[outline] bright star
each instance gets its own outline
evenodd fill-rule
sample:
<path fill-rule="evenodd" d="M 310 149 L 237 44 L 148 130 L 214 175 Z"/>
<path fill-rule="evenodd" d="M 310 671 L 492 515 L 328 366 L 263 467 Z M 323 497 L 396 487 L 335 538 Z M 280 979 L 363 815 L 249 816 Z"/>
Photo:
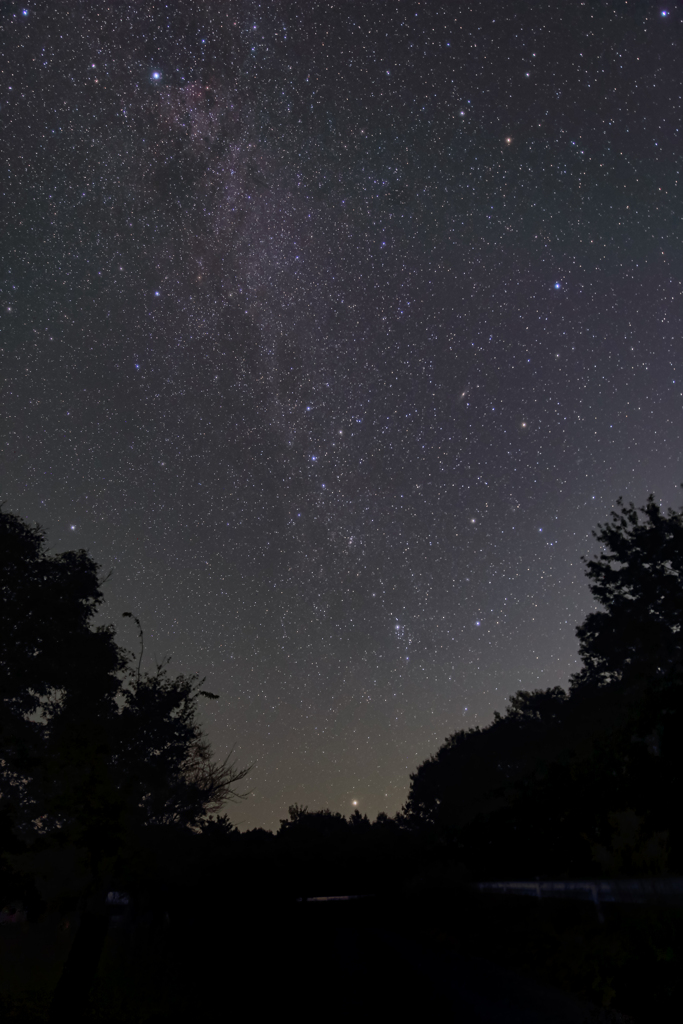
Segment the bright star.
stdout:
<path fill-rule="evenodd" d="M 558 290 L 561 288 L 561 283 L 559 282 L 555 282 L 554 287 L 557 291 Z"/>
<path fill-rule="evenodd" d="M 161 73 L 157 71 L 154 71 L 151 76 L 153 80 L 159 80 L 161 77 Z"/>

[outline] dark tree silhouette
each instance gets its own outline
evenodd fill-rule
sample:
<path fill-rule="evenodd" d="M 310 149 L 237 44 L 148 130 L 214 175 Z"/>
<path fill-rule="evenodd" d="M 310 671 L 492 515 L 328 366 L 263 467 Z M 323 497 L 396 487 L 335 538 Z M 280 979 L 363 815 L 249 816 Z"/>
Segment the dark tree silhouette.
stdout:
<path fill-rule="evenodd" d="M 676 812 L 678 789 L 683 779 L 680 736 L 683 719 L 683 513 L 672 510 L 663 512 L 651 496 L 641 510 L 619 501 L 608 522 L 594 532 L 602 548 L 598 557 L 586 561 L 590 589 L 600 606 L 577 629 L 583 666 L 571 679 L 568 693 L 560 688 L 514 694 L 505 715 L 496 714 L 490 726 L 456 733 L 413 774 L 405 812 L 405 823 L 414 828 L 434 827 L 457 844 L 478 870 L 493 873 L 514 870 L 524 873 L 609 870 L 651 871 L 682 863 L 683 851 L 680 817 Z"/>
<path fill-rule="evenodd" d="M 196 828 L 236 794 L 234 786 L 245 777 L 249 769 L 237 770 L 231 758 L 217 765 L 196 718 L 198 699 L 216 697 L 205 690 L 199 676 L 171 678 L 164 663 L 151 673 L 141 672 L 141 659 L 135 659 L 116 644 L 114 627 L 93 627 L 93 618 L 103 602 L 99 566 L 83 551 L 51 555 L 46 551 L 44 532 L 1 510 L 0 515 L 0 760 L 1 801 L 23 834 L 59 835 L 60 841 L 77 842 L 100 854 L 118 843 L 123 825 L 175 825 Z"/>
<path fill-rule="evenodd" d="M 572 688 L 632 683 L 638 679 L 654 684 L 674 671 L 679 671 L 683 654 L 683 513 L 670 509 L 665 514 L 651 495 L 644 507 L 638 509 L 619 500 L 607 523 L 600 525 L 594 535 L 604 549 L 597 558 L 586 560 L 589 589 L 602 609 L 590 613 L 577 631 L 583 668 L 572 677 Z"/>
<path fill-rule="evenodd" d="M 112 628 L 91 626 L 103 598 L 97 566 L 83 550 L 48 555 L 43 530 L 30 527 L 17 517 L 0 510 L 0 781 L 2 806 L 20 830 L 45 832 L 79 818 L 78 830 L 87 832 L 90 842 L 110 824 L 112 791 L 103 768 L 111 754 L 109 726 L 116 711 L 115 697 L 120 685 L 118 674 L 125 666 L 124 654 L 116 645 Z"/>
<path fill-rule="evenodd" d="M 511 697 L 505 716 L 495 713 L 493 722 L 489 727 L 458 731 L 447 739 L 441 748 L 412 774 L 408 799 L 404 810 L 408 824 L 417 827 L 424 825 L 437 825 L 448 830 L 460 828 L 482 813 L 490 813 L 509 802 L 511 787 L 530 773 L 538 763 L 550 758 L 556 753 L 567 696 L 562 688 L 556 687 L 545 691 L 520 691 Z"/>
<path fill-rule="evenodd" d="M 326 841 L 345 835 L 349 827 L 347 819 L 339 812 L 334 812 L 328 809 L 309 811 L 307 807 L 294 804 L 289 807 L 289 818 L 281 820 L 278 835 L 295 842 Z"/>
<path fill-rule="evenodd" d="M 74 848 L 88 854 L 81 898 L 81 927 L 54 998 L 53 1019 L 76 1018 L 97 962 L 105 930 L 104 901 L 111 863 L 136 842 L 136 836 L 147 826 L 167 826 L 199 832 L 206 827 L 227 831 L 226 819 L 212 817 L 227 800 L 238 797 L 235 787 L 250 769 L 238 770 L 230 757 L 217 764 L 196 718 L 199 698 L 213 698 L 197 676 L 172 678 L 163 664 L 150 674 L 142 671 L 142 650 L 137 660 L 117 645 L 113 627 L 94 627 L 93 618 L 103 602 L 101 570 L 84 550 L 52 555 L 46 549 L 44 532 L 0 508 L 0 810 L 10 831 L 29 845 L 22 864 L 27 871 L 39 856 L 44 867 L 50 850 Z"/>
<path fill-rule="evenodd" d="M 217 763 L 197 721 L 197 704 L 200 697 L 213 696 L 202 689 L 203 682 L 198 676 L 170 678 L 166 666 L 160 665 L 152 675 L 129 672 L 128 684 L 121 688 L 122 703 L 117 722 L 119 740 L 116 755 L 116 770 L 129 805 L 142 825 L 169 825 L 200 829 L 227 801 L 241 798 L 234 787 L 247 776 L 250 768 L 237 769 L 230 754 L 222 763 Z"/>

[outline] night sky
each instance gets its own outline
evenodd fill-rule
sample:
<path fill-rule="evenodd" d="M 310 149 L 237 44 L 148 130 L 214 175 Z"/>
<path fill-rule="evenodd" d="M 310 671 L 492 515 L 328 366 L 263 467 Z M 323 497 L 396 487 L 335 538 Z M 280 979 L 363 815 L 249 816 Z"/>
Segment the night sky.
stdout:
<path fill-rule="evenodd" d="M 644 2 L 381 2 L 87 2 L 50 0 L 28 6 L 3 2 L 0 125 L 3 162 L 1 489 L 6 509 L 46 527 L 53 550 L 85 546 L 110 575 L 103 621 L 114 622 L 125 647 L 136 643 L 125 609 L 143 620 L 148 666 L 168 654 L 176 671 L 199 671 L 222 699 L 205 706 L 203 719 L 217 752 L 254 764 L 251 799 L 234 809 L 240 827 L 275 826 L 291 804 L 394 813 L 406 797 L 410 772 L 455 729 L 488 722 L 515 689 L 563 685 L 577 665 L 575 628 L 591 605 L 580 558 L 595 548 L 590 532 L 621 495 L 640 504 L 650 491 L 677 507 L 682 479 L 683 10 Z"/>

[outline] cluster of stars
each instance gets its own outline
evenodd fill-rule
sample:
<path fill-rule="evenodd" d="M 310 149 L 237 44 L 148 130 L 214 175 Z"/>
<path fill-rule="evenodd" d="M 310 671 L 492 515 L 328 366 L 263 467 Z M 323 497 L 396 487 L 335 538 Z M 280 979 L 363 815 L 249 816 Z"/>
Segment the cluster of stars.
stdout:
<path fill-rule="evenodd" d="M 590 530 L 620 492 L 638 500 L 679 480 L 681 267 L 678 239 L 681 99 L 676 84 L 681 58 L 676 12 L 574 4 L 546 19 L 498 0 L 493 6 L 296 4 L 255 10 L 246 0 L 219 11 L 185 3 L 137 11 L 134 32 L 122 5 L 69 12 L 15 8 L 7 22 L 15 65 L 3 73 L 9 215 L 2 275 L 6 368 L 7 507 L 46 526 L 53 546 L 85 545 L 109 572 L 107 615 L 133 606 L 157 652 L 171 654 L 178 670 L 202 672 L 224 699 L 206 713 L 213 744 L 256 762 L 257 795 L 239 811 L 247 824 L 276 824 L 290 802 L 332 806 L 395 810 L 406 793 L 409 772 L 467 717 L 483 723 L 514 689 L 563 684 L 575 666 L 574 626 L 589 607 L 579 557 L 591 548 Z"/>

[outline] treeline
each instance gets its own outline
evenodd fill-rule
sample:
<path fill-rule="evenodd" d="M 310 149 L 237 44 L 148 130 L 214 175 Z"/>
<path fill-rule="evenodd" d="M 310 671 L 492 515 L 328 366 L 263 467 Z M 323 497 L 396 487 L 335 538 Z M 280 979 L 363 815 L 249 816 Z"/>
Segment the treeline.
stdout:
<path fill-rule="evenodd" d="M 409 828 L 433 828 L 456 848 L 472 872 L 480 877 L 658 874 L 683 870 L 683 842 L 680 797 L 683 770 L 683 515 L 676 511 L 663 512 L 651 497 L 641 510 L 620 502 L 608 521 L 595 531 L 601 554 L 585 563 L 590 590 L 598 605 L 577 630 L 582 667 L 570 680 L 568 691 L 558 687 L 514 694 L 505 715 L 496 714 L 488 728 L 457 732 L 413 774 L 404 817 Z"/>
<path fill-rule="evenodd" d="M 585 563 L 589 585 L 598 605 L 578 629 L 582 667 L 564 688 L 517 692 L 489 726 L 455 733 L 411 775 L 407 803 L 397 815 L 351 816 L 293 805 L 275 833 L 261 829 L 239 832 L 225 812 L 228 802 L 240 799 L 248 768 L 216 761 L 198 722 L 199 701 L 214 699 L 198 677 L 172 676 L 167 663 L 143 672 L 143 634 L 137 619 L 139 646 L 134 653 L 120 647 L 113 628 L 93 625 L 103 599 L 100 569 L 83 550 L 50 555 L 41 530 L 0 509 L 0 906 L 23 903 L 32 921 L 51 921 L 52 936 L 64 935 L 63 923 L 79 923 L 59 983 L 50 964 L 31 978 L 29 1004 L 42 984 L 47 1013 L 26 1019 L 86 1020 L 101 950 L 118 948 L 108 928 L 107 891 L 129 893 L 127 953 L 95 985 L 119 984 L 140 1020 L 143 1006 L 170 1002 L 167 960 L 182 977 L 188 1007 L 205 953 L 187 945 L 199 922 L 215 932 L 216 950 L 223 950 L 224 928 L 239 921 L 244 943 L 237 961 L 249 972 L 249 943 L 263 943 L 263 922 L 289 936 L 297 899 L 322 895 L 388 895 L 377 906 L 404 919 L 407 906 L 452 907 L 453 921 L 467 917 L 467 882 L 478 879 L 673 874 L 683 871 L 680 799 L 683 767 L 683 513 L 662 510 L 651 498 L 641 510 L 621 504 L 595 533 L 601 554 Z M 507 920 L 504 908 L 484 910 L 470 905 L 469 938 L 481 924 L 482 949 L 490 946 L 490 931 L 500 930 L 504 960 L 518 948 L 522 966 L 539 964 L 549 947 L 548 976 L 558 977 L 554 959 L 575 973 L 567 984 L 579 992 L 600 991 L 606 1006 L 614 986 L 629 993 L 630 961 L 646 962 L 651 991 L 678 993 L 680 926 L 666 918 L 620 920 L 604 934 L 582 919 L 566 941 L 549 920 L 534 917 L 524 936 L 518 930 L 521 908 Z M 0 992 L 0 1011 L 15 1020 L 23 997 Z M 113 1005 L 111 992 L 97 996 L 103 1006 Z M 588 944 L 593 952 L 587 961 L 578 951 Z M 271 972 L 282 959 L 280 952 L 269 960 Z M 219 984 L 216 1005 L 225 997 Z"/>
<path fill-rule="evenodd" d="M 154 879 L 165 856 L 173 855 L 172 843 L 163 853 L 158 836 L 200 835 L 203 826 L 225 827 L 215 813 L 233 796 L 246 771 L 237 769 L 232 760 L 217 763 L 197 721 L 198 700 L 212 697 L 197 677 L 171 676 L 163 663 L 150 673 L 141 671 L 142 647 L 136 657 L 118 645 L 113 627 L 94 626 L 94 617 L 103 599 L 99 568 L 84 550 L 51 555 L 46 549 L 43 531 L 0 509 L 0 875 L 0 908 L 25 904 L 32 920 L 78 912 L 79 928 L 53 999 L 51 1020 L 74 1020 L 83 1008 L 107 933 L 107 891 L 128 886 L 154 897 Z"/>
<path fill-rule="evenodd" d="M 4 511 L 0 512 L 0 698 L 3 707 L 0 722 L 0 819 L 5 843 L 32 843 L 50 838 L 84 846 L 95 864 L 124 846 L 142 827 L 155 826 L 201 827 L 235 792 L 234 786 L 245 776 L 229 761 L 217 765 L 196 719 L 199 698 L 212 698 L 198 677 L 170 676 L 167 665 L 158 665 L 153 673 L 141 671 L 142 649 L 137 657 L 118 645 L 113 627 L 92 625 L 103 598 L 99 568 L 83 550 L 49 555 L 43 532 Z"/>
<path fill-rule="evenodd" d="M 586 562 L 587 581 L 598 606 L 578 629 L 582 667 L 563 688 L 517 692 L 488 727 L 456 732 L 412 774 L 407 801 L 400 813 L 371 822 L 357 811 L 350 817 L 293 806 L 275 835 L 260 829 L 240 834 L 222 811 L 248 772 L 229 761 L 217 764 L 197 722 L 198 701 L 213 698 L 197 677 L 171 676 L 166 665 L 142 672 L 142 648 L 134 654 L 119 647 L 112 628 L 92 625 L 103 596 L 99 569 L 85 552 L 47 553 L 43 533 L 4 511 L 0 515 L 0 656 L 2 715 L 0 722 L 0 829 L 5 871 L 27 874 L 48 849 L 79 851 L 82 892 L 149 885 L 172 887 L 202 864 L 219 866 L 226 857 L 238 862 L 251 885 L 290 896 L 333 891 L 367 891 L 430 875 L 469 878 L 675 873 L 683 869 L 683 840 L 678 798 L 683 777 L 682 711 L 683 669 L 683 515 L 649 500 L 641 510 L 621 503 L 595 534 L 601 554 Z"/>
<path fill-rule="evenodd" d="M 680 794 L 683 781 L 683 514 L 661 508 L 651 497 L 641 510 L 620 501 L 607 522 L 595 531 L 601 554 L 585 561 L 589 586 L 598 606 L 577 630 L 582 668 L 568 681 L 570 686 L 514 693 L 503 716 L 497 712 L 490 726 L 456 732 L 412 774 L 406 806 L 393 819 L 381 816 L 372 824 L 355 813 L 349 822 L 328 811 L 311 814 L 294 807 L 277 835 L 281 842 L 343 843 L 372 848 L 370 836 L 391 835 L 395 850 L 421 850 L 432 865 L 438 861 L 460 866 L 463 878 L 606 876 L 673 873 L 683 871 L 683 836 Z"/>

